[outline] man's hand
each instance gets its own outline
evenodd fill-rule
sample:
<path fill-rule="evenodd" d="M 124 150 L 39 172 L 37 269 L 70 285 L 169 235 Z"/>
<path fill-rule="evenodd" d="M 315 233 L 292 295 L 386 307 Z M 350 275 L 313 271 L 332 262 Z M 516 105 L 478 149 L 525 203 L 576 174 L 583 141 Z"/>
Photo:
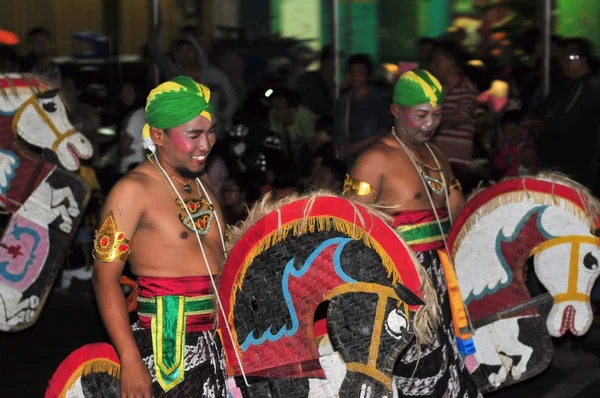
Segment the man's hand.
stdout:
<path fill-rule="evenodd" d="M 133 358 L 135 359 L 121 360 L 120 387 L 121 389 L 121 398 L 152 398 L 152 381 L 150 374 L 143 361 L 139 358 Z"/>

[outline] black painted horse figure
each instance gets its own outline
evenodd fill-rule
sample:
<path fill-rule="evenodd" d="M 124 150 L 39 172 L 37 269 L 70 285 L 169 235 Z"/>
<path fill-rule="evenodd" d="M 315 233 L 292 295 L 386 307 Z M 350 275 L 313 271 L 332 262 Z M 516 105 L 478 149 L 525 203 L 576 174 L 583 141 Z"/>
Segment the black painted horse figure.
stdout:
<path fill-rule="evenodd" d="M 239 388 L 233 387 L 231 393 L 246 396 L 303 397 L 335 396 L 392 397 L 392 370 L 399 355 L 415 335 L 424 342 L 431 338 L 432 326 L 436 321 L 434 293 L 423 269 L 406 245 L 383 220 L 383 214 L 352 201 L 322 193 L 316 193 L 306 197 L 290 197 L 275 203 L 266 199 L 256 205 L 243 225 L 232 229 L 230 243 L 232 247 L 222 273 L 219 294 L 229 327 L 225 329 L 221 318 L 221 330 L 228 360 Z M 315 320 L 315 311 L 327 303 L 326 319 Z"/>

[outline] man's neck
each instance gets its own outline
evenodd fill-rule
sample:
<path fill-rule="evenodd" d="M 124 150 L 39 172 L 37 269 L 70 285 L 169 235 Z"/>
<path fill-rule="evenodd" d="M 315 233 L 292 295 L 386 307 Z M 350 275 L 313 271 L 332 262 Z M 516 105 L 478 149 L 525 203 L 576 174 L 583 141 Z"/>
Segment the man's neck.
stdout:
<path fill-rule="evenodd" d="M 589 67 L 588 67 L 581 69 L 581 72 L 571 78 L 571 80 L 578 80 L 586 76 L 590 73 L 590 71 Z"/>
<path fill-rule="evenodd" d="M 166 160 L 165 156 L 161 156 L 155 152 L 154 157 L 154 161 L 159 164 L 159 168 L 162 167 L 162 171 L 163 170 L 169 175 L 178 178 L 183 181 L 188 181 L 188 178 L 185 178 L 180 175 L 176 170 L 176 168 L 170 165 L 168 160 Z"/>
<path fill-rule="evenodd" d="M 404 129 L 400 126 L 396 126 L 398 127 L 395 127 L 395 134 L 398 139 L 409 149 L 417 153 L 422 153 L 420 152 L 426 149 L 426 143 L 422 143 L 418 142 L 417 143 L 413 142 L 406 137 L 408 136 L 404 133 Z"/>
<path fill-rule="evenodd" d="M 46 71 L 51 65 L 53 61 L 51 56 L 44 56 L 37 59 L 35 66 L 35 69 L 40 72 Z"/>
<path fill-rule="evenodd" d="M 370 89 L 369 85 L 366 85 L 352 89 L 352 97 L 355 98 L 363 98 L 367 96 L 370 90 Z"/>

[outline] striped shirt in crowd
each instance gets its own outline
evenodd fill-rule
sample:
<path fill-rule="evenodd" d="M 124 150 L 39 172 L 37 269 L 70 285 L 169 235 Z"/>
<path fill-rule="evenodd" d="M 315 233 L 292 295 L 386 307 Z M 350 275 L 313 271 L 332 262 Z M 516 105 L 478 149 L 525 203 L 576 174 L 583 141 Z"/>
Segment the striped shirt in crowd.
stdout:
<path fill-rule="evenodd" d="M 440 128 L 436 136 L 435 141 L 442 149 L 452 164 L 456 166 L 468 166 L 471 160 L 473 151 L 473 141 L 476 121 L 475 114 L 478 93 L 475 84 L 465 76 L 463 75 L 455 86 L 447 90 L 444 100 L 442 119 L 442 126 L 446 115 L 452 115 L 456 113 L 461 113 L 469 116 L 468 122 L 463 124 L 450 127 Z"/>

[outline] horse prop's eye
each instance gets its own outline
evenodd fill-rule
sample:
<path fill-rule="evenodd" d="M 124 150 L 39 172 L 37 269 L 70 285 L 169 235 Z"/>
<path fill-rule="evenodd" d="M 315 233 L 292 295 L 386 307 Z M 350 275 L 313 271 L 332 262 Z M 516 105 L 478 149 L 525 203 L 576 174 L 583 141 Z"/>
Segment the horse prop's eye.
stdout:
<path fill-rule="evenodd" d="M 57 109 L 55 102 L 46 102 L 42 104 L 42 106 L 46 112 L 51 113 L 55 112 Z"/>
<path fill-rule="evenodd" d="M 583 263 L 586 268 L 590 270 L 596 270 L 598 267 L 598 259 L 591 254 L 593 253 L 588 253 L 584 256 L 583 261 Z"/>
<path fill-rule="evenodd" d="M 406 337 L 408 333 L 407 332 L 408 324 L 406 319 L 403 313 L 399 309 L 394 309 L 389 313 L 385 322 L 385 329 L 390 336 L 397 340 L 402 339 Z"/>

